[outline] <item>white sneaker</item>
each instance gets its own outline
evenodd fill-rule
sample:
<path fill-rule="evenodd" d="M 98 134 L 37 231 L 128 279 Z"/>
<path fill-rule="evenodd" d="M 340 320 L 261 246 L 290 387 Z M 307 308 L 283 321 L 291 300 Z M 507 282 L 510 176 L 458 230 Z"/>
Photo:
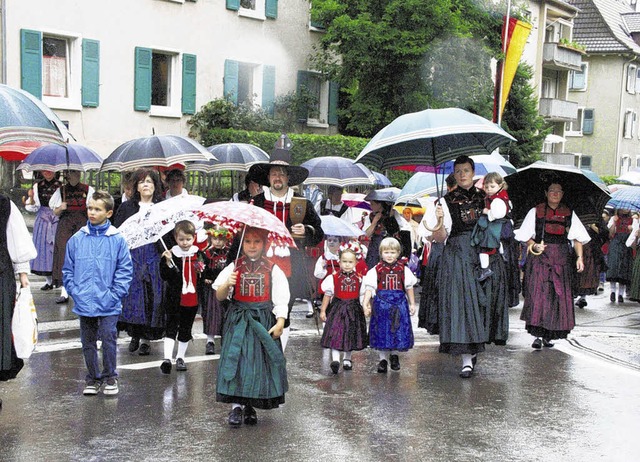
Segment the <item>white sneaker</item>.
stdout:
<path fill-rule="evenodd" d="M 107 380 L 103 390 L 103 394 L 108 395 L 115 395 L 119 393 L 118 379 L 114 377 L 112 377 L 108 379 Z"/>

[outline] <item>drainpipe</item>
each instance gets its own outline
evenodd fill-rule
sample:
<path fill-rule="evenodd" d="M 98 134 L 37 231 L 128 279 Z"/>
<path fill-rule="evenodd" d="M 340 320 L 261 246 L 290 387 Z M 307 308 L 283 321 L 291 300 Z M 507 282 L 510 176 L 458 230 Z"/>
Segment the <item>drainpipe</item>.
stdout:
<path fill-rule="evenodd" d="M 0 0 L 0 9 L 2 13 L 1 20 L 1 33 L 0 42 L 2 46 L 1 51 L 2 57 L 2 61 L 1 65 L 2 69 L 2 72 L 0 76 L 0 83 L 7 84 L 7 72 L 6 65 L 7 67 L 6 49 L 7 51 L 6 38 L 7 34 L 6 29 L 6 0 Z"/>
<path fill-rule="evenodd" d="M 620 159 L 621 161 L 620 146 L 624 135 L 622 130 L 620 130 L 621 126 L 624 127 L 624 119 L 625 111 L 623 107 L 623 98 L 626 91 L 628 66 L 632 63 L 637 60 L 637 56 L 633 56 L 630 60 L 623 64 L 622 71 L 622 77 L 623 87 L 620 93 L 619 109 L 618 128 L 618 135 L 616 139 L 615 160 L 616 163 L 614 173 L 618 175 L 622 174 Z"/>

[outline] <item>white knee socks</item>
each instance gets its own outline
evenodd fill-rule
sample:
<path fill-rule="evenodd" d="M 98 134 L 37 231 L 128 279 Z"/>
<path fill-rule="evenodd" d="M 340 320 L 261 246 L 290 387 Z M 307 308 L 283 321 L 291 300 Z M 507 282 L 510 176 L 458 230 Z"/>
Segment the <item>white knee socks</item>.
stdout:
<path fill-rule="evenodd" d="M 479 257 L 481 268 L 485 269 L 489 267 L 489 255 L 486 253 L 481 253 L 480 252 Z"/>
<path fill-rule="evenodd" d="M 167 359 L 171 360 L 173 356 L 173 352 L 175 343 L 175 340 L 165 337 L 164 340 L 164 359 Z"/>
<path fill-rule="evenodd" d="M 183 342 L 179 341 L 178 343 L 178 347 L 177 358 L 181 358 L 184 359 L 189 342 Z"/>

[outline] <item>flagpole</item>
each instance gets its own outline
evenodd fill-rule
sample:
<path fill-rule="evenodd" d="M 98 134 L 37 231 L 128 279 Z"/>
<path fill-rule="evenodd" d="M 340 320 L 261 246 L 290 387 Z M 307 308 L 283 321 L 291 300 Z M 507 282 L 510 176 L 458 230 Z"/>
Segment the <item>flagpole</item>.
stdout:
<path fill-rule="evenodd" d="M 503 33 L 503 45 L 502 50 L 503 56 L 502 60 L 500 76 L 500 80 L 498 88 L 497 114 L 497 125 L 501 127 L 502 113 L 502 99 L 504 83 L 504 73 L 506 58 L 509 29 L 510 16 L 511 0 L 507 0 L 507 9 L 506 16 L 505 25 Z"/>

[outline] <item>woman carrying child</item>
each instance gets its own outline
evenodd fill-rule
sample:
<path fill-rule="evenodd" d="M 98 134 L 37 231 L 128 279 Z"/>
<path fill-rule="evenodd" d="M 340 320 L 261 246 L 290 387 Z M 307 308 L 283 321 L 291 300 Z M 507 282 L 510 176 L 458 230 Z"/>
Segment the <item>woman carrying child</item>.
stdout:
<path fill-rule="evenodd" d="M 243 424 L 254 425 L 258 422 L 255 408 L 270 409 L 279 407 L 285 400 L 284 396 L 288 388 L 286 364 L 280 340 L 287 316 L 290 295 L 288 281 L 283 271 L 263 255 L 268 242 L 268 230 L 247 227 L 242 242 L 242 256 L 234 263 L 229 264 L 218 276 L 213 285 L 218 300 L 223 301 L 233 292 L 224 323 L 216 390 L 218 402 L 231 403 L 232 407 L 228 420 L 230 426 L 237 427 Z"/>
<path fill-rule="evenodd" d="M 331 348 L 332 361 L 330 366 L 333 373 L 337 375 L 340 365 L 340 351 L 344 351 L 343 367 L 345 371 L 352 370 L 351 353 L 355 351 L 363 350 L 368 344 L 366 320 L 360 300 L 362 281 L 362 276 L 356 272 L 357 254 L 353 249 L 344 245 L 339 252 L 339 271 L 328 275 L 322 282 L 321 287 L 324 294 L 319 318 L 326 323 L 321 340 L 322 348 Z"/>
<path fill-rule="evenodd" d="M 363 305 L 366 315 L 371 314 L 369 333 L 369 341 L 371 348 L 378 350 L 379 358 L 378 373 L 386 373 L 389 362 L 392 370 L 400 370 L 398 351 L 407 351 L 414 346 L 414 340 L 410 316 L 414 315 L 416 310 L 413 287 L 417 284 L 417 279 L 406 264 L 406 259 L 399 260 L 401 253 L 401 246 L 398 240 L 394 238 L 388 237 L 382 240 L 379 247 L 380 262 L 368 271 L 364 279 L 365 291 Z M 374 293 L 373 309 L 371 305 L 371 299 Z"/>

